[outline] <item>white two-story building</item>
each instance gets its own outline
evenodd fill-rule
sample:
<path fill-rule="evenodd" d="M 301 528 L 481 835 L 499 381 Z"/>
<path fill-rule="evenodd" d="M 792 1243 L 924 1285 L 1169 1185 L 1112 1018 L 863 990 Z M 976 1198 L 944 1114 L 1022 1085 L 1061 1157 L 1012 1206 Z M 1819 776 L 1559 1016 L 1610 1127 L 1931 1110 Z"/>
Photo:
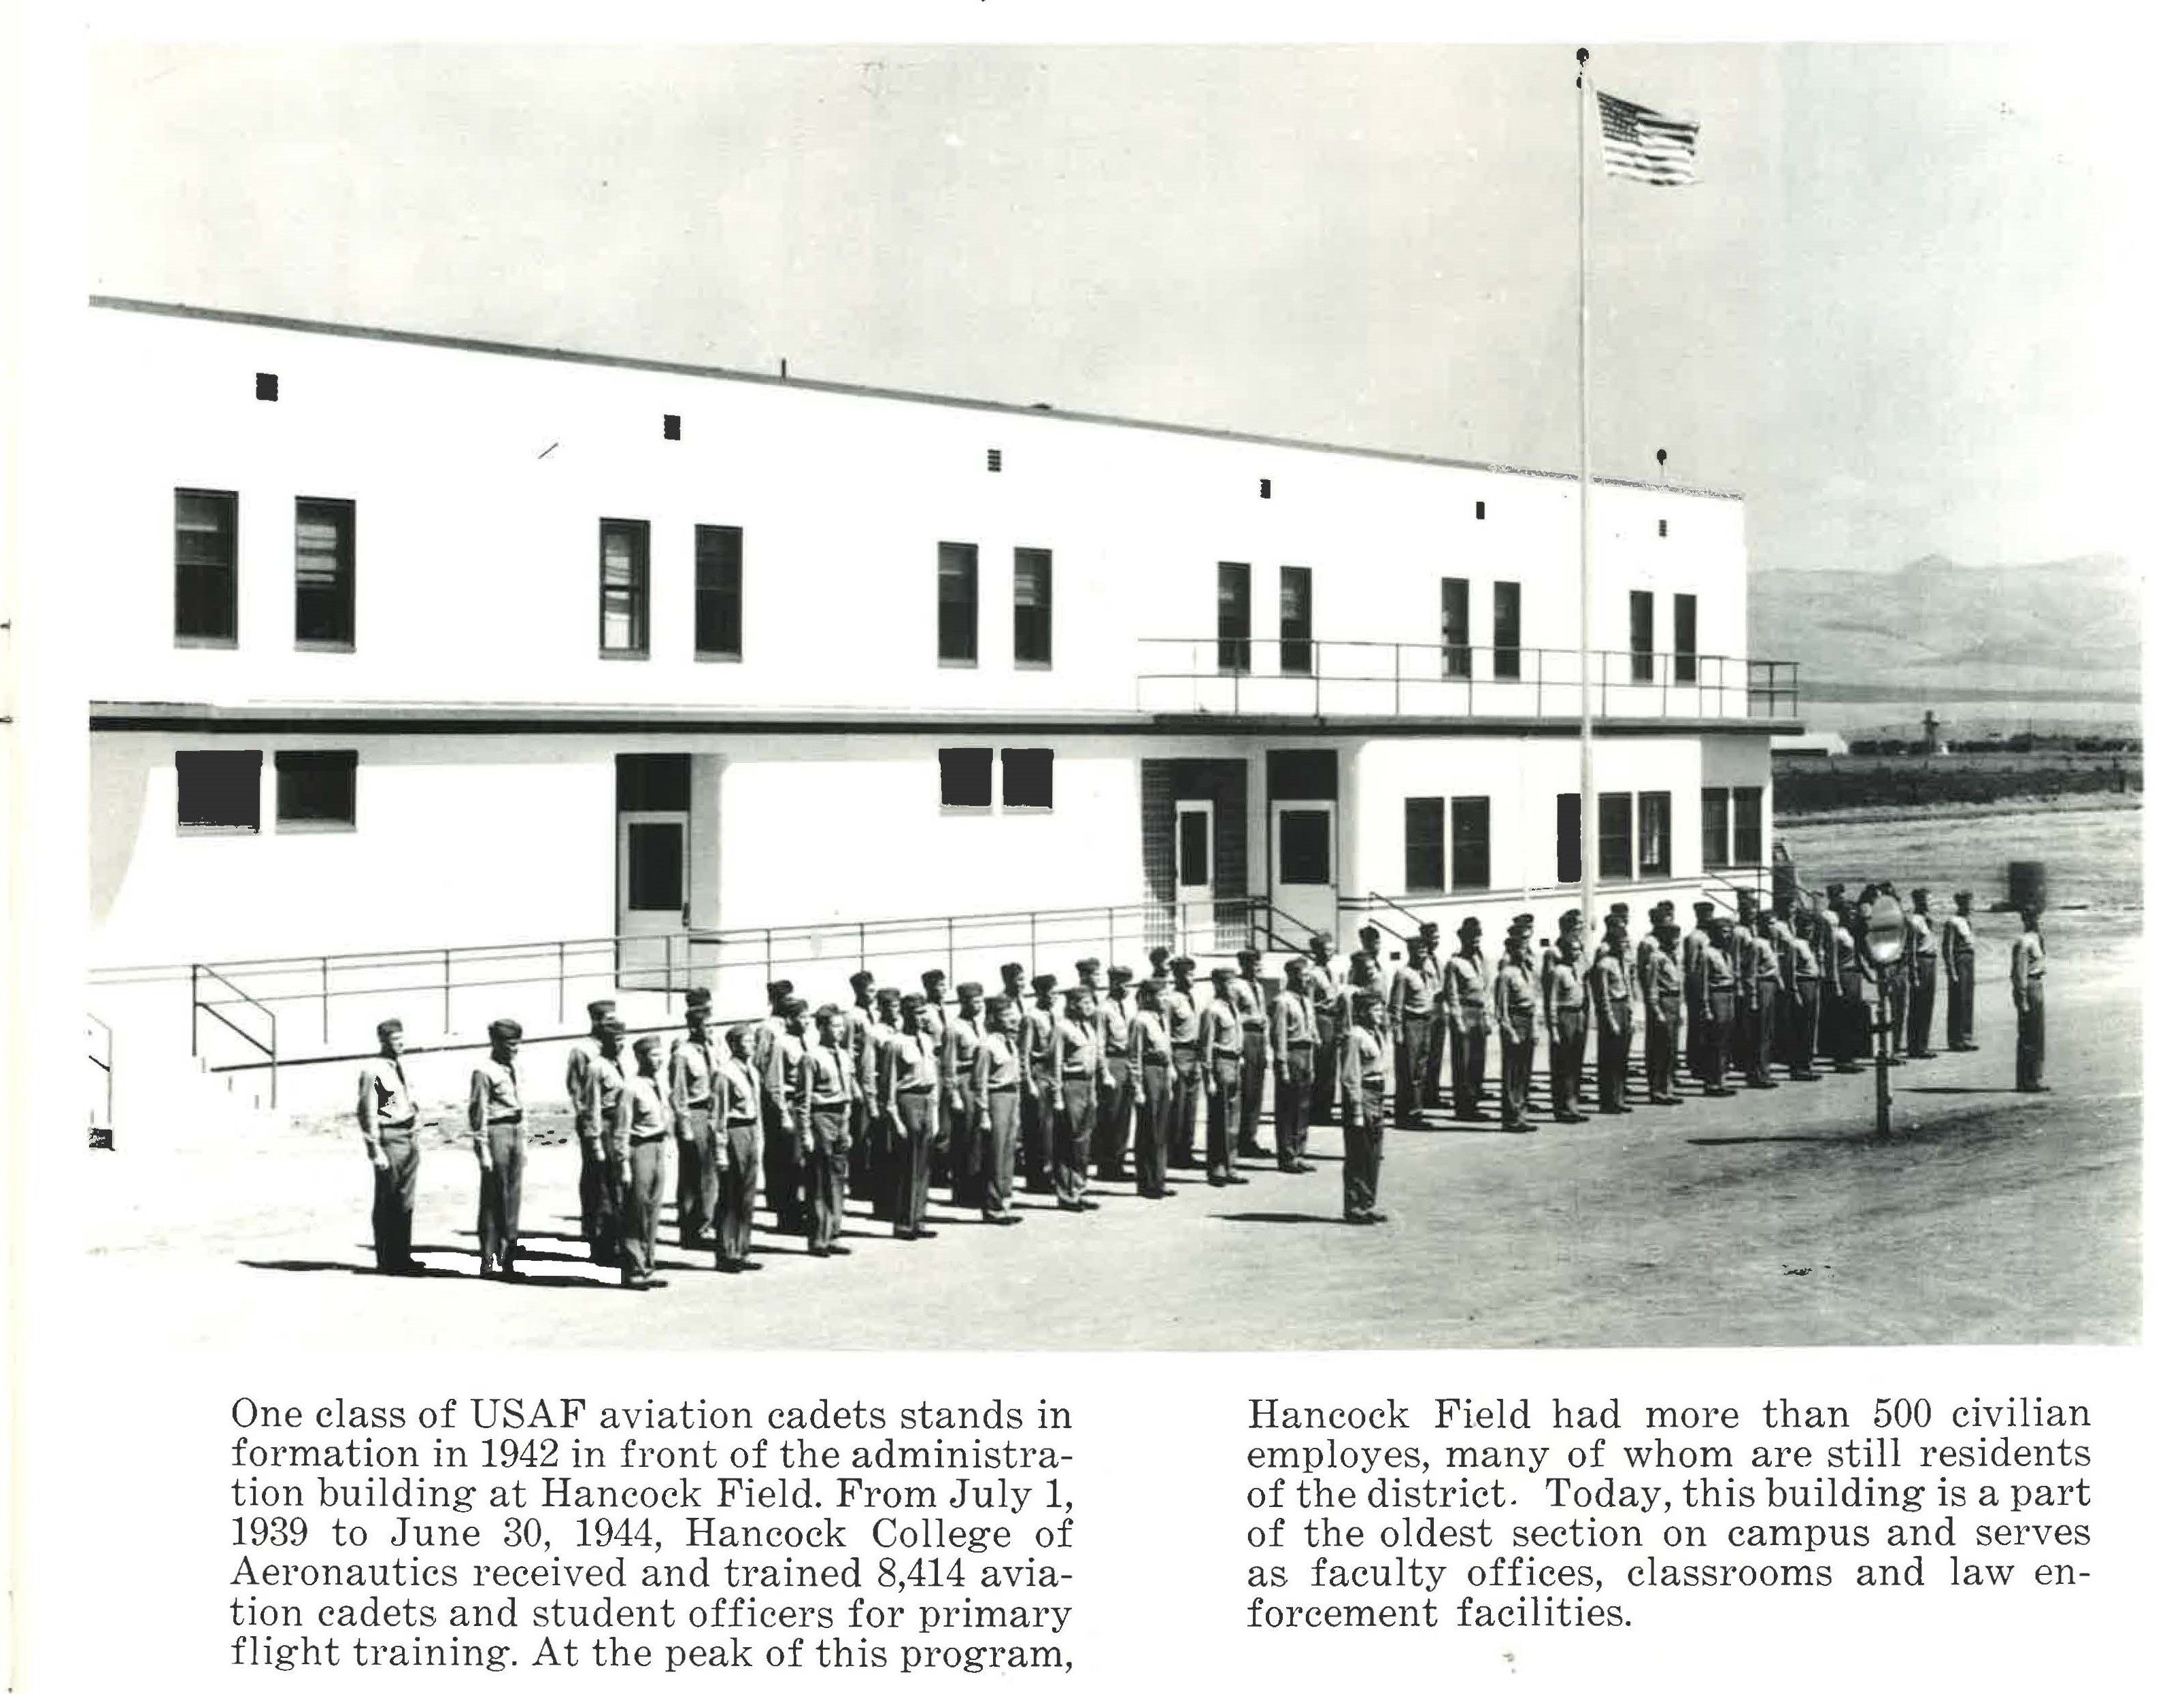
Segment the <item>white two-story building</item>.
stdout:
<path fill-rule="evenodd" d="M 1769 736 L 1797 730 L 1794 669 L 1747 656 L 1743 506 L 1715 492 L 1596 480 L 1593 487 L 1593 655 L 1580 657 L 1578 482 L 1568 476 L 618 358 L 103 298 L 92 309 L 103 391 L 130 398 L 104 415 L 107 503 L 85 559 L 103 638 L 92 651 L 92 919 L 98 976 L 113 984 L 192 973 L 192 1000 L 226 1008 L 205 1040 L 247 1050 L 275 1020 L 287 1052 L 354 1050 L 389 1003 L 470 1039 L 496 1006 L 565 1028 L 603 980 L 639 991 L 710 980 L 735 1011 L 774 973 L 833 995 L 857 961 L 907 985 L 927 963 L 985 978 L 1005 956 L 1063 976 L 1083 953 L 1139 962 L 1149 943 L 1280 950 L 1377 913 L 1394 932 L 1477 911 L 1496 936 L 1507 912 L 1570 906 L 1589 851 L 1603 900 L 1645 906 L 1753 875 L 1769 852 Z M 1595 689 L 1596 816 L 1580 819 L 1580 686 Z"/>

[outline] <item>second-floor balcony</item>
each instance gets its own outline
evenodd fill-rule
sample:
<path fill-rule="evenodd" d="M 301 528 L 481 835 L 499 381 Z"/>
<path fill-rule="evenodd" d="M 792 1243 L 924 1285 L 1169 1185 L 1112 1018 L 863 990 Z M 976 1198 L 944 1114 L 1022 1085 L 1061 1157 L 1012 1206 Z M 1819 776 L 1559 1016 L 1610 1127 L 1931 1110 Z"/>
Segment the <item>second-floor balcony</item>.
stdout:
<path fill-rule="evenodd" d="M 1222 638 L 1145 638 L 1139 640 L 1136 703 L 1139 710 L 1157 714 L 1384 719 L 1576 720 L 1589 683 L 1594 717 L 1617 721 L 1774 721 L 1788 728 L 1798 717 L 1797 664 L 1789 661 L 1692 653 L 1458 645 L 1335 640 Z"/>

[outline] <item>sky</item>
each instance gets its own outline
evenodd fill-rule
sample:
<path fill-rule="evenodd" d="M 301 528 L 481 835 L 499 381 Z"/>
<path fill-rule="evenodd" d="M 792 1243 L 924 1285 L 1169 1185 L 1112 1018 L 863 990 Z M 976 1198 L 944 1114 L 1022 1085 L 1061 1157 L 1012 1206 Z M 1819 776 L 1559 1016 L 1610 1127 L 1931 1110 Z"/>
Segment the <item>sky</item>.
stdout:
<path fill-rule="evenodd" d="M 93 52 L 90 276 L 99 293 L 770 371 L 784 357 L 794 375 L 1552 469 L 1577 465 L 1577 98 L 1568 47 L 229 47 L 130 44 Z M 1602 45 L 1592 49 L 1601 88 L 1700 122 L 1698 183 L 1664 189 L 1591 175 L 1592 461 L 1598 474 L 1650 476 L 1742 493 L 1755 569 L 1893 569 L 1930 554 L 1978 566 L 2127 552 L 2124 393 L 2134 357 L 2121 242 L 2131 209 L 2114 63 L 2045 47 Z"/>

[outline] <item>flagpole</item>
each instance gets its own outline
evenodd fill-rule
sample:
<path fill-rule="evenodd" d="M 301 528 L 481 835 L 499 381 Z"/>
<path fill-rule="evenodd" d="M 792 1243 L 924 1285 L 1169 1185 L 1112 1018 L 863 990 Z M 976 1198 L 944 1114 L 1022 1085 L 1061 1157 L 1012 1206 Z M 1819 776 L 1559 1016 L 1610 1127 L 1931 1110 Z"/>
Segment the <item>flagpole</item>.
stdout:
<path fill-rule="evenodd" d="M 1580 599 L 1580 812 L 1578 837 L 1581 864 L 1580 906 L 1585 945 L 1591 944 L 1595 918 L 1596 810 L 1593 749 L 1591 537 L 1590 527 L 1590 361 L 1588 170 L 1585 153 L 1588 49 L 1577 49 L 1578 74 L 1577 142 L 1579 227 Z"/>

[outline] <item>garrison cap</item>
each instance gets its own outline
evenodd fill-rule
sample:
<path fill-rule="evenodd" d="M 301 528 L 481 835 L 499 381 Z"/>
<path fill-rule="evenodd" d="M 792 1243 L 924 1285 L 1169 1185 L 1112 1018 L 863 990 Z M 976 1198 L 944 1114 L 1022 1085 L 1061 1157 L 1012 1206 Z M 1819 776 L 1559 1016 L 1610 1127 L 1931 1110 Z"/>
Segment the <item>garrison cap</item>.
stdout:
<path fill-rule="evenodd" d="M 710 1007 L 713 998 L 713 991 L 710 987 L 700 985 L 685 989 L 686 1009 L 694 1010 Z"/>
<path fill-rule="evenodd" d="M 594 1025 L 615 1014 L 617 1002 L 612 999 L 603 999 L 589 1002 L 587 1006 L 587 1015 Z"/>
<path fill-rule="evenodd" d="M 1168 961 L 1168 967 L 1172 973 L 1178 975 L 1187 975 L 1195 972 L 1197 967 L 1195 960 L 1186 956 L 1173 957 Z"/>
<path fill-rule="evenodd" d="M 838 1018 L 842 1016 L 841 1008 L 835 1003 L 831 1001 L 822 1004 L 812 1015 L 815 1019 L 829 1018 Z"/>
<path fill-rule="evenodd" d="M 957 984 L 956 991 L 959 1002 L 966 1005 L 984 999 L 983 985 L 975 981 Z"/>
<path fill-rule="evenodd" d="M 1142 1004 L 1156 1006 L 1159 1002 L 1160 989 L 1156 982 L 1149 978 L 1138 986 L 1138 998 Z"/>
<path fill-rule="evenodd" d="M 1057 984 L 1057 978 L 1054 974 L 1043 972 L 1034 976 L 1030 984 L 1035 993 L 1045 993 L 1053 989 Z"/>
<path fill-rule="evenodd" d="M 1558 927 L 1565 930 L 1579 927 L 1583 923 L 1583 914 L 1580 909 L 1572 908 L 1565 911 L 1559 916 Z"/>
<path fill-rule="evenodd" d="M 1173 949 L 1164 945 L 1156 945 L 1148 950 L 1148 957 L 1156 965 L 1169 959 L 1173 955 Z"/>
<path fill-rule="evenodd" d="M 1420 934 L 1430 937 L 1438 936 L 1440 929 L 1436 921 L 1429 920 L 1421 923 Z"/>
<path fill-rule="evenodd" d="M 1351 1003 L 1353 1011 L 1368 1007 L 1379 1008 L 1383 1004 L 1382 995 L 1376 990 L 1367 989 L 1360 991 L 1352 997 Z"/>
<path fill-rule="evenodd" d="M 916 989 L 900 993 L 900 1002 L 901 1010 L 905 1012 L 912 1012 L 922 1010 L 926 1003 L 926 997 Z"/>
<path fill-rule="evenodd" d="M 998 1017 L 1012 1005 L 1013 1001 L 1006 995 L 998 995 L 986 997 L 983 1001 L 984 1011 L 989 1017 Z"/>
<path fill-rule="evenodd" d="M 871 972 L 861 969 L 849 978 L 849 985 L 855 990 L 871 987 L 874 979 Z"/>
<path fill-rule="evenodd" d="M 1019 962 L 1010 961 L 1003 964 L 1000 967 L 1000 976 L 1005 982 L 1013 979 L 1020 979 L 1024 974 L 1024 967 Z"/>
<path fill-rule="evenodd" d="M 1095 994 L 1095 987 L 1090 982 L 1081 979 L 1068 985 L 1065 990 L 1066 997 L 1072 1001 L 1080 998 L 1089 999 Z"/>
<path fill-rule="evenodd" d="M 1406 943 L 1407 950 L 1414 956 L 1422 956 L 1428 950 L 1429 939 L 1422 932 L 1408 938 Z"/>
<path fill-rule="evenodd" d="M 641 1056 L 649 1055 L 656 1057 L 660 1045 L 659 1037 L 649 1034 L 639 1037 L 632 1045 L 632 1053 Z"/>
<path fill-rule="evenodd" d="M 1512 922 L 1513 928 L 1528 931 L 1534 927 L 1535 918 L 1531 912 L 1526 911 L 1517 914 Z"/>
<path fill-rule="evenodd" d="M 766 991 L 770 998 L 780 999 L 794 994 L 794 984 L 787 978 L 767 983 Z"/>
<path fill-rule="evenodd" d="M 496 1041 L 521 1039 L 522 1034 L 521 1025 L 516 1021 L 504 1018 L 493 1020 L 488 1026 L 488 1037 Z M 610 1019 L 609 1023 L 618 1034 L 620 1027 L 618 1021 Z"/>
<path fill-rule="evenodd" d="M 1458 925 L 1458 936 L 1476 935 L 1483 933 L 1483 925 L 1476 916 L 1467 916 Z"/>
<path fill-rule="evenodd" d="M 1704 900 L 1694 900 L 1693 908 L 1694 916 L 1702 918 L 1715 910 L 1714 902 Z"/>
<path fill-rule="evenodd" d="M 1371 950 L 1362 948 L 1352 952 L 1350 956 L 1350 962 L 1354 967 L 1362 965 L 1371 966 L 1377 963 L 1377 955 Z"/>
<path fill-rule="evenodd" d="M 754 1026 L 749 1020 L 738 1020 L 726 1026 L 726 1034 L 732 1041 L 739 1039 L 748 1043 Z"/>
<path fill-rule="evenodd" d="M 1293 956 L 1285 961 L 1284 972 L 1286 976 L 1301 978 L 1303 975 L 1306 969 L 1306 961 L 1301 956 Z"/>
<path fill-rule="evenodd" d="M 391 1034 L 398 1034 L 404 1032 L 404 1026 L 402 1019 L 398 1017 L 392 1017 L 381 1021 L 376 1027 L 376 1035 L 382 1040 Z"/>
<path fill-rule="evenodd" d="M 1125 965 L 1117 964 L 1108 967 L 1106 972 L 1109 987 L 1125 985 L 1132 980 L 1134 973 L 1131 968 Z"/>
<path fill-rule="evenodd" d="M 1074 961 L 1073 967 L 1079 974 L 1088 979 L 1095 978 L 1101 970 L 1101 961 L 1095 956 L 1089 956 Z"/>

